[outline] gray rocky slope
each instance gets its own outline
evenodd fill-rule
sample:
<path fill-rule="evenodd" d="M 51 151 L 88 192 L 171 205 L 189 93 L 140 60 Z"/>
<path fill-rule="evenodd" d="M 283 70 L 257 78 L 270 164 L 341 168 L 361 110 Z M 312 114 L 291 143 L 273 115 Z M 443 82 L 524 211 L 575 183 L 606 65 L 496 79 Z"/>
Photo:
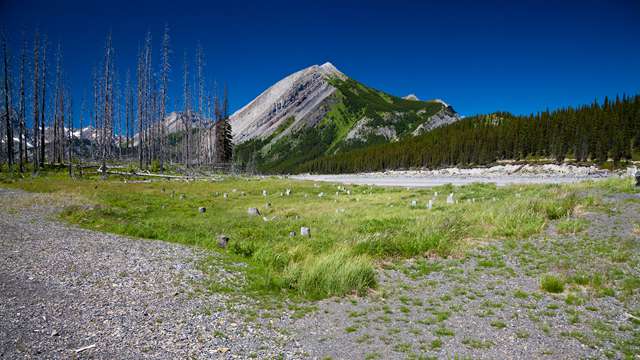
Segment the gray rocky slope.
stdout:
<path fill-rule="evenodd" d="M 338 90 L 328 81 L 333 78 L 344 80 L 349 79 L 346 75 L 337 69 L 333 64 L 327 62 L 322 65 L 314 65 L 294 73 L 286 77 L 274 84 L 245 106 L 234 113 L 230 118 L 235 143 L 241 143 L 256 138 L 265 138 L 276 132 L 279 128 L 285 131 L 278 133 L 274 141 L 291 132 L 304 127 L 313 126 L 320 122 L 331 109 L 336 100 L 332 95 Z M 412 135 L 418 135 L 437 127 L 452 123 L 460 119 L 459 115 L 454 111 L 452 107 L 440 100 L 432 100 L 444 105 L 443 109 L 436 114 L 414 131 Z M 371 120 L 365 116 L 356 125 L 349 135 L 347 139 L 357 139 L 367 134 L 380 135 L 389 140 L 397 140 L 397 135 L 385 128 L 377 129 L 370 126 Z M 403 99 L 409 100 L 420 101 L 415 95 L 409 95 Z M 287 121 L 293 122 L 288 125 Z"/>

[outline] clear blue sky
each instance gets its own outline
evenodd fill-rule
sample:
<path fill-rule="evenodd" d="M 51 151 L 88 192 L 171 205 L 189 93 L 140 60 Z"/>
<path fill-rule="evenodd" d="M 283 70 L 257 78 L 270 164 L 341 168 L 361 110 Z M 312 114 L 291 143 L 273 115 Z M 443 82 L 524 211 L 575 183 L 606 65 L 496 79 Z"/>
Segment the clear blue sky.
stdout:
<path fill-rule="evenodd" d="M 640 93 L 640 1 L 427 1 L 223 1 L 72 1 L 0 0 L 0 20 L 15 44 L 20 44 L 20 30 L 26 30 L 31 41 L 36 25 L 54 42 L 61 41 L 65 51 L 66 70 L 74 90 L 74 102 L 79 105 L 83 87 L 90 87 L 91 66 L 100 60 L 106 33 L 112 28 L 120 69 L 135 68 L 136 49 L 148 28 L 153 32 L 156 61 L 163 24 L 167 21 L 172 31 L 173 63 L 171 103 L 180 101 L 182 55 L 185 48 L 192 56 L 197 42 L 201 41 L 205 49 L 209 79 L 229 82 L 231 110 L 239 108 L 283 76 L 307 66 L 330 61 L 349 76 L 381 90 L 400 96 L 415 92 L 421 99 L 442 98 L 465 115 L 503 110 L 519 114 L 563 106 L 584 104 L 608 95 Z"/>

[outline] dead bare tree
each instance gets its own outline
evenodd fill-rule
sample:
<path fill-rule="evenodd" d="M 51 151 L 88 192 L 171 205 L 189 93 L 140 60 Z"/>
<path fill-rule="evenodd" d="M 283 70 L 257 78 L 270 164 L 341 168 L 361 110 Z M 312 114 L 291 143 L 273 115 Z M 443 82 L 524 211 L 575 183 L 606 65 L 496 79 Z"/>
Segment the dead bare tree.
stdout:
<path fill-rule="evenodd" d="M 26 112 L 25 85 L 25 76 L 26 54 L 26 40 L 23 33 L 23 44 L 20 59 L 20 88 L 19 111 L 19 171 L 24 173 L 24 163 L 28 161 L 27 157 L 25 119 Z"/>
<path fill-rule="evenodd" d="M 56 73 L 54 98 L 55 98 L 54 104 L 53 135 L 52 151 L 50 159 L 51 163 L 55 162 L 59 163 L 63 163 L 63 143 L 64 145 L 66 135 L 64 129 L 65 104 L 63 80 L 62 75 L 62 49 L 60 44 L 58 44 L 56 59 Z"/>
<path fill-rule="evenodd" d="M 9 172 L 12 172 L 14 161 L 14 154 L 13 147 L 14 143 L 13 134 L 13 125 L 11 119 L 10 87 L 9 52 L 6 38 L 3 32 L 2 37 L 2 45 L 4 64 L 4 91 L 5 113 L 5 121 L 7 141 L 7 160 Z"/>
<path fill-rule="evenodd" d="M 46 86 L 47 64 L 46 49 L 47 51 L 47 36 L 45 35 L 42 46 L 42 77 L 41 86 L 42 90 L 41 107 L 40 116 L 41 114 L 40 131 L 40 167 L 44 168 L 45 162 L 45 150 L 46 146 L 45 131 L 45 125 L 46 99 Z"/>
<path fill-rule="evenodd" d="M 168 92 L 169 74 L 171 69 L 170 65 L 169 56 L 171 51 L 170 46 L 169 25 L 165 24 L 162 46 L 161 73 L 161 87 L 160 96 L 161 100 L 160 109 L 160 136 L 161 140 L 160 151 L 160 172 L 164 173 L 164 163 L 166 139 L 164 120 L 166 116 L 166 111 Z"/>
<path fill-rule="evenodd" d="M 130 94 L 131 94 L 130 73 L 130 69 L 127 69 L 125 80 L 125 87 L 124 91 L 125 103 L 125 142 L 126 140 L 125 147 L 125 153 L 127 157 L 129 155 L 130 141 L 130 131 L 132 110 L 131 108 L 132 106 Z"/>
<path fill-rule="evenodd" d="M 36 173 L 39 165 L 39 151 L 38 153 L 39 146 L 38 142 L 39 124 L 39 95 L 40 91 L 39 74 L 40 73 L 39 68 L 39 33 L 36 29 L 34 40 L 33 57 L 34 55 L 33 84 L 33 111 L 34 115 L 33 134 L 33 172 Z"/>
<path fill-rule="evenodd" d="M 73 124 L 72 117 L 73 111 L 72 104 L 72 100 L 70 91 L 68 95 L 67 108 L 67 119 L 69 119 L 68 128 L 67 145 L 67 149 L 68 173 L 69 177 L 73 177 L 73 161 L 72 157 L 73 149 Z"/>
<path fill-rule="evenodd" d="M 139 168 L 142 169 L 143 167 L 143 143 L 144 139 L 143 126 L 143 119 L 144 109 L 143 105 L 144 101 L 143 96 L 144 83 L 142 53 L 139 48 L 138 54 L 137 71 L 137 97 L 138 119 L 138 152 Z"/>
<path fill-rule="evenodd" d="M 112 68 L 113 53 L 111 33 L 108 33 L 105 47 L 104 64 L 103 85 L 102 83 L 104 100 L 103 108 L 104 108 L 101 132 L 102 133 L 101 156 L 101 169 L 104 179 L 106 176 L 106 170 L 107 172 L 106 162 L 111 142 L 111 130 L 113 118 L 112 109 L 112 83 L 113 79 Z"/>
<path fill-rule="evenodd" d="M 186 168 L 189 168 L 190 158 L 189 160 L 190 144 L 191 120 L 189 78 L 188 63 L 188 59 L 186 49 L 184 55 L 184 81 L 183 86 L 184 106 L 184 110 L 182 116 L 182 120 L 184 128 L 184 135 L 183 139 L 184 145 L 184 149 L 183 160 Z"/>

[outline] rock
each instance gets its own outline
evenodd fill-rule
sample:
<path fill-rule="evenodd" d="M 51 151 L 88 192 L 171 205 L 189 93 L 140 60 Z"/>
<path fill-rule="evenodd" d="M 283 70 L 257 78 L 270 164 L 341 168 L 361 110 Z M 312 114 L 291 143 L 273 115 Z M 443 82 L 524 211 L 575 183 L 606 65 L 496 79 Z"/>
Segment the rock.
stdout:
<path fill-rule="evenodd" d="M 223 234 L 219 234 L 221 235 L 218 235 L 217 240 L 218 246 L 225 249 L 229 241 L 229 237 Z"/>
<path fill-rule="evenodd" d="M 296 232 L 295 231 L 291 231 L 289 234 L 290 237 L 295 237 L 296 236 Z"/>
<path fill-rule="evenodd" d="M 291 189 L 286 189 L 285 191 L 285 195 L 288 196 L 292 195 L 291 194 Z"/>
<path fill-rule="evenodd" d="M 186 197 L 184 194 L 180 194 L 179 197 L 180 200 L 184 200 Z"/>
<path fill-rule="evenodd" d="M 206 212 L 206 208 L 204 207 L 199 207 L 199 209 L 198 209 L 200 213 L 204 213 Z"/>
<path fill-rule="evenodd" d="M 411 207 L 415 207 L 417 206 L 417 202 L 416 200 L 412 200 L 411 203 Z"/>
<path fill-rule="evenodd" d="M 310 228 L 306 227 L 301 227 L 300 231 L 300 235 L 306 237 L 310 237 Z"/>
<path fill-rule="evenodd" d="M 266 197 L 268 194 L 266 190 L 262 190 L 262 195 Z"/>
<path fill-rule="evenodd" d="M 447 198 L 446 203 L 449 204 L 454 204 L 454 197 L 453 193 L 450 193 Z"/>
<path fill-rule="evenodd" d="M 320 192 L 318 195 L 318 197 L 323 197 L 324 196 L 324 192 Z"/>
<path fill-rule="evenodd" d="M 224 199 L 227 199 L 228 197 L 228 193 L 224 193 L 223 196 Z"/>
<path fill-rule="evenodd" d="M 260 214 L 259 210 L 256 208 L 248 208 L 248 210 L 247 212 L 249 216 L 259 216 Z"/>

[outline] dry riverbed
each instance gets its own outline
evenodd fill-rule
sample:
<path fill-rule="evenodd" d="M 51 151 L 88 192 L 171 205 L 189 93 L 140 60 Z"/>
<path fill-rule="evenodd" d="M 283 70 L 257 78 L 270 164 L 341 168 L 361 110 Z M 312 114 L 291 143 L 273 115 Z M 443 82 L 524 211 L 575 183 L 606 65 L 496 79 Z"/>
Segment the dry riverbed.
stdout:
<path fill-rule="evenodd" d="M 544 233 L 533 238 L 478 244 L 465 255 L 448 260 L 431 257 L 381 263 L 378 272 L 379 287 L 365 296 L 332 298 L 317 302 L 272 304 L 206 288 L 213 275 L 216 282 L 235 287 L 243 282 L 242 276 L 218 258 L 218 253 L 167 242 L 136 239 L 85 230 L 59 222 L 54 215 L 65 206 L 65 200 L 16 190 L 0 190 L 0 358 L 180 358 L 387 359 L 468 358 L 481 359 L 530 358 L 551 359 L 606 358 L 639 359 L 640 345 L 640 195 L 636 194 L 603 194 L 603 204 L 596 212 L 577 211 L 571 218 L 553 222 Z M 555 293 L 541 288 L 541 279 L 547 274 L 556 274 L 563 286 Z"/>
<path fill-rule="evenodd" d="M 449 184 L 460 186 L 475 183 L 494 183 L 499 186 L 514 184 L 560 184 L 573 183 L 586 180 L 602 179 L 616 175 L 611 172 L 594 167 L 581 167 L 570 165 L 550 165 L 502 165 L 485 168 L 473 168 L 469 169 L 449 168 L 434 170 L 389 171 L 385 172 L 347 174 L 307 174 L 290 176 L 292 179 L 331 182 L 336 183 L 360 185 L 391 186 L 414 188 L 431 187 Z"/>

